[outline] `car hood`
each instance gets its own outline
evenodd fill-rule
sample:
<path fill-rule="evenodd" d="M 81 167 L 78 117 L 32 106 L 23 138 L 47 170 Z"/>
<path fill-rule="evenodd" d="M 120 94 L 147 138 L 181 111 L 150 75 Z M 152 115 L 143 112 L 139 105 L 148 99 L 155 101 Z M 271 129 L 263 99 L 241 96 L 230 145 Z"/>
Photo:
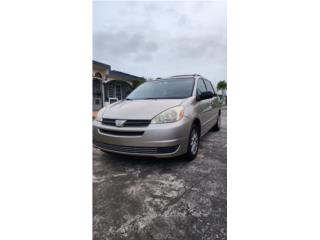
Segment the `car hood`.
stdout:
<path fill-rule="evenodd" d="M 115 103 L 108 106 L 104 112 L 103 115 L 104 118 L 117 119 L 146 119 L 150 120 L 157 115 L 162 112 L 172 107 L 182 104 L 184 101 L 184 99 L 152 99 L 148 100 L 126 100 Z"/>

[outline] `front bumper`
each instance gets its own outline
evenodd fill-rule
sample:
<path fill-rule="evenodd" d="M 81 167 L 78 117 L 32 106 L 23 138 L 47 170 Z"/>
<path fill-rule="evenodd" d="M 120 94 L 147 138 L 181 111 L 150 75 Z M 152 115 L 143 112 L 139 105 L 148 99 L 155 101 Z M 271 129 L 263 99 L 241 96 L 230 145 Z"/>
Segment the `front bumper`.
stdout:
<path fill-rule="evenodd" d="M 98 148 L 105 151 L 128 155 L 145 156 L 150 156 L 162 158 L 178 156 L 187 153 L 188 143 L 188 138 L 192 121 L 186 117 L 180 121 L 172 123 L 162 124 L 151 124 L 147 127 L 118 127 L 103 125 L 101 122 L 93 121 L 93 145 Z M 136 132 L 143 132 L 143 134 L 135 135 L 131 133 Z M 130 134 L 126 135 L 126 132 L 130 132 Z"/>

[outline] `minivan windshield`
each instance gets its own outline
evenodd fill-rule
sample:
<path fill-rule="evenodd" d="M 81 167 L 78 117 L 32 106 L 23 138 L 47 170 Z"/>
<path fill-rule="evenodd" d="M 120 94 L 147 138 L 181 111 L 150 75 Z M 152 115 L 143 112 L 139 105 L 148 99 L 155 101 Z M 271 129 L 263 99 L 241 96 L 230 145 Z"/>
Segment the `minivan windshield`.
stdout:
<path fill-rule="evenodd" d="M 165 79 L 150 81 L 145 83 L 141 85 L 130 94 L 128 95 L 127 100 L 150 99 L 172 99 L 187 98 L 191 96 L 193 91 L 194 85 L 194 78 L 180 78 L 178 79 Z"/>

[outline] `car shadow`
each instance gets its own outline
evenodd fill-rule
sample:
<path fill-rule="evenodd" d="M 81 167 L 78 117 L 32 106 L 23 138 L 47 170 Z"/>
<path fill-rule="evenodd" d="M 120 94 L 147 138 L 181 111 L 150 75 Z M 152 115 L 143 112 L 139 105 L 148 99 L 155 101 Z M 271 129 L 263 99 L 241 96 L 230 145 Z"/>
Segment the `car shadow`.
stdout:
<path fill-rule="evenodd" d="M 135 156 L 123 155 L 112 153 L 108 153 L 98 150 L 96 150 L 100 152 L 100 157 L 102 161 L 106 164 L 110 164 L 114 166 L 121 166 L 125 167 L 125 166 L 129 167 L 130 166 L 137 166 L 141 165 L 146 166 L 156 166 L 169 167 L 173 167 L 179 165 L 184 165 L 190 163 L 182 156 L 175 157 L 169 158 L 159 158 L 151 157 Z"/>
<path fill-rule="evenodd" d="M 150 157 L 142 156 L 136 156 L 124 155 L 113 153 L 109 153 L 103 152 L 104 154 L 109 156 L 115 159 L 116 160 L 131 161 L 139 163 L 145 162 L 149 163 L 148 162 L 158 161 L 161 160 L 161 162 L 165 162 L 180 161 L 187 161 L 181 156 L 177 157 L 163 158 Z"/>

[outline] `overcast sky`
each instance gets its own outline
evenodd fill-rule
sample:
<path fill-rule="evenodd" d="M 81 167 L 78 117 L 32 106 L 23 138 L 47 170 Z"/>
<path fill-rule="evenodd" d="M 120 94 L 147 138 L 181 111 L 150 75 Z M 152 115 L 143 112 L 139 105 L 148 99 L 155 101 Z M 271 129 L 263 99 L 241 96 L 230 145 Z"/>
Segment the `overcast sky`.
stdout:
<path fill-rule="evenodd" d="M 209 2 L 205 1 L 201 2 L 140 2 L 93 2 L 93 59 L 111 65 L 112 69 L 143 77 L 164 77 L 172 75 L 196 73 L 200 74 L 216 83 L 220 80 L 226 80 L 226 50 L 226 1 L 217 0 Z"/>

